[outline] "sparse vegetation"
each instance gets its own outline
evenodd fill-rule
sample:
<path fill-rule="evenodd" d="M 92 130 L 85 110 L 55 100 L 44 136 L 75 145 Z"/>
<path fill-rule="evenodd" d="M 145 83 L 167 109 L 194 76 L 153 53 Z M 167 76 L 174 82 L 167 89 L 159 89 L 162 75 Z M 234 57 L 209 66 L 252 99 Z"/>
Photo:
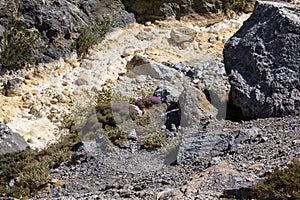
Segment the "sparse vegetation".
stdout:
<path fill-rule="evenodd" d="M 74 48 L 76 48 L 78 55 L 82 58 L 87 55 L 88 51 L 95 45 L 99 44 L 103 39 L 105 35 L 113 25 L 112 21 L 108 18 L 104 19 L 100 24 L 91 25 L 87 25 L 83 27 L 80 33 L 80 35 L 73 45 Z"/>
<path fill-rule="evenodd" d="M 143 147 L 144 148 L 148 150 L 152 150 L 163 146 L 165 142 L 163 135 L 164 134 L 158 133 L 156 135 L 148 137 L 144 142 Z"/>
<path fill-rule="evenodd" d="M 125 97 L 120 94 L 113 94 L 111 90 L 107 89 L 101 89 L 95 97 L 95 105 L 96 115 L 99 123 L 98 126 L 102 128 L 104 133 L 112 143 L 116 145 L 120 145 L 127 141 L 127 136 L 125 132 L 118 125 L 117 121 L 123 122 L 129 117 L 134 121 L 136 125 L 140 126 L 145 127 L 151 123 L 151 119 L 147 111 L 141 116 L 137 116 L 134 109 L 130 108 L 129 103 L 133 104 L 137 106 L 141 109 L 146 110 L 150 109 L 153 105 L 162 103 L 161 102 L 160 98 L 153 96 L 142 97 L 142 98 L 136 100 L 131 97 Z M 151 137 L 145 141 L 145 148 L 152 149 L 160 146 L 162 141 L 158 141 L 160 137 Z M 114 106 L 112 111 L 112 101 Z M 91 123 L 89 126 L 90 127 L 94 126 Z"/>
<path fill-rule="evenodd" d="M 144 115 L 136 119 L 135 118 L 135 123 L 140 126 L 145 127 L 151 123 L 151 120 L 149 115 L 148 114 L 144 114 Z"/>
<path fill-rule="evenodd" d="M 113 94 L 111 90 L 103 88 L 95 97 L 95 105 L 96 115 L 98 122 L 98 127 L 100 127 L 103 129 L 104 133 L 111 142 L 116 145 L 120 145 L 125 141 L 127 140 L 127 136 L 126 133 L 124 133 L 120 127 L 118 127 L 112 112 L 111 103 L 113 101 L 132 101 L 132 99 L 131 98 L 123 97 L 122 95 L 118 94 Z"/>
<path fill-rule="evenodd" d="M 0 155 L 0 196 L 7 197 L 23 198 L 28 197 L 44 187 L 47 183 L 51 180 L 50 169 L 58 167 L 62 163 L 66 163 L 70 161 L 72 156 L 71 148 L 79 139 L 77 134 L 70 134 L 61 138 L 59 142 L 51 145 L 45 149 L 38 152 L 33 150 L 29 149 L 19 152 Z M 10 187 L 6 187 L 12 182 L 14 183 Z"/>
<path fill-rule="evenodd" d="M 4 43 L 1 49 L 1 56 L 0 61 L 3 67 L 8 69 L 15 70 L 22 68 L 30 64 L 35 64 L 36 60 L 33 56 L 33 51 L 37 49 L 43 49 L 43 46 L 39 45 L 39 42 L 41 38 L 41 34 L 38 31 L 30 29 L 27 24 L 21 21 L 16 20 L 10 22 L 7 29 L 3 34 Z"/>
<path fill-rule="evenodd" d="M 135 100 L 134 104 L 135 102 L 135 106 L 136 104 L 139 108 L 144 109 L 148 109 L 152 106 L 156 104 L 160 104 L 161 103 L 161 99 L 159 97 L 151 96 L 147 96 L 149 97 L 142 98 Z"/>
<path fill-rule="evenodd" d="M 257 199 L 265 200 L 269 199 L 284 200 L 300 199 L 300 161 L 299 159 L 295 159 L 290 163 L 286 169 L 282 169 L 276 168 L 272 174 L 271 174 L 265 179 L 261 181 L 253 187 L 254 194 Z"/>
<path fill-rule="evenodd" d="M 223 9 L 226 15 L 227 13 L 228 15 L 229 11 L 240 12 L 250 12 L 248 11 L 252 10 L 250 5 L 253 5 L 253 1 L 251 0 L 227 0 L 223 2 Z"/>
<path fill-rule="evenodd" d="M 127 135 L 124 131 L 123 132 L 121 128 L 117 126 L 118 127 L 107 127 L 105 130 L 105 134 L 112 143 L 116 145 L 120 145 L 127 141 Z"/>
<path fill-rule="evenodd" d="M 147 89 L 143 88 L 139 90 L 138 91 L 138 96 L 141 98 L 145 98 L 150 96 L 154 96 L 153 95 L 155 91 L 155 88 L 149 88 Z"/>

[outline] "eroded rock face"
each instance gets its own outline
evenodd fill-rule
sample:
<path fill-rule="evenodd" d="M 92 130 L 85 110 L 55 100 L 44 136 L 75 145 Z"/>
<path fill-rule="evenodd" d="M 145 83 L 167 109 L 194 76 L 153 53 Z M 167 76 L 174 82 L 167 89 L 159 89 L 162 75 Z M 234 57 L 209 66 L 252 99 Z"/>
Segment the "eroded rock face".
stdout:
<path fill-rule="evenodd" d="M 16 78 L 8 80 L 6 84 L 5 83 L 4 88 L 6 96 L 12 97 L 15 96 L 21 96 L 23 91 L 22 86 L 23 82 L 22 80 L 18 78 Z"/>
<path fill-rule="evenodd" d="M 206 123 L 208 119 L 215 118 L 217 115 L 217 109 L 212 105 L 210 103 L 206 98 L 205 94 L 200 90 L 192 86 L 188 85 L 186 85 L 183 92 L 179 97 L 179 101 L 181 112 L 181 126 L 186 127 L 197 127 L 199 128 L 205 126 Z"/>
<path fill-rule="evenodd" d="M 17 133 L 13 132 L 8 126 L 4 124 L 0 124 L 0 154 L 2 154 L 14 152 L 21 151 L 25 149 L 29 146 L 22 136 L 21 136 Z"/>
<path fill-rule="evenodd" d="M 216 0 L 196 0 L 192 1 L 186 0 L 177 0 L 173 1 L 167 0 L 154 0 L 150 1 L 146 0 L 122 0 L 127 10 L 134 13 L 136 16 L 138 21 L 152 20 L 159 19 L 163 19 L 167 17 L 176 16 L 177 19 L 187 14 L 197 13 L 200 14 L 211 14 L 220 12 L 222 5 L 222 1 Z"/>
<path fill-rule="evenodd" d="M 0 19 L 0 25 L 7 27 L 9 21 L 19 19 L 21 18 L 29 26 L 38 30 L 42 34 L 44 43 L 46 47 L 46 52 L 42 53 L 36 53 L 36 57 L 41 61 L 51 61 L 58 58 L 70 55 L 72 40 L 76 38 L 81 28 L 85 25 L 95 24 L 101 22 L 105 17 L 109 17 L 114 23 L 116 27 L 123 27 L 135 21 L 134 15 L 128 13 L 120 0 L 114 1 L 105 0 L 101 1 L 92 0 L 90 1 L 77 0 L 73 1 L 68 0 L 56 1 L 35 1 L 30 0 L 18 1 L 12 1 L 0 0 L 0 12 L 1 10 Z"/>
<path fill-rule="evenodd" d="M 230 98 L 233 104 L 241 109 L 242 115 L 246 118 L 255 118 L 275 116 L 296 115 L 300 113 L 300 19 L 300 7 L 286 3 L 264 2 L 257 2 L 253 13 L 236 34 L 226 43 L 224 51 L 224 58 L 226 71 L 230 78 L 231 89 Z"/>

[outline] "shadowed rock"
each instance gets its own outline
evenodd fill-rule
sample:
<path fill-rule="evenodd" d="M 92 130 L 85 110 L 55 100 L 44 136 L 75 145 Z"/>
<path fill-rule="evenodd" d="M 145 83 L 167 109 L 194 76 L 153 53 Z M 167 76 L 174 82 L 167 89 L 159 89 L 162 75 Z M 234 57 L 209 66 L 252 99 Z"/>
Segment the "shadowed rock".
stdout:
<path fill-rule="evenodd" d="M 13 132 L 8 126 L 4 124 L 0 124 L 0 154 L 10 153 L 24 150 L 25 149 L 29 146 L 22 136 L 21 136 L 17 133 Z"/>
<path fill-rule="evenodd" d="M 210 103 L 206 98 L 205 94 L 200 90 L 192 86 L 188 85 L 184 87 L 186 88 L 183 92 L 179 97 L 179 101 L 181 112 L 181 126 L 186 127 L 192 126 L 195 127 L 199 127 L 199 128 L 204 126 L 206 122 L 213 118 L 215 118 L 217 114 L 217 109 L 212 105 Z"/>
<path fill-rule="evenodd" d="M 236 34 L 226 43 L 224 51 L 224 59 L 226 71 L 229 76 L 231 85 L 230 100 L 232 104 L 240 109 L 244 118 L 249 118 L 247 119 L 276 116 L 296 115 L 300 113 L 300 30 L 300 7 L 286 3 L 266 2 L 257 2 L 253 13 Z"/>
<path fill-rule="evenodd" d="M 186 0 L 177 0 L 173 1 L 167 0 L 154 0 L 150 1 L 146 0 L 122 0 L 127 10 L 134 13 L 136 16 L 138 21 L 152 20 L 159 19 L 164 19 L 168 17 L 171 17 L 175 16 L 178 20 L 182 16 L 189 14 L 197 13 L 202 15 L 204 14 L 208 15 L 215 14 L 221 12 L 222 8 L 222 1 L 216 0 L 196 0 L 192 1 Z"/>

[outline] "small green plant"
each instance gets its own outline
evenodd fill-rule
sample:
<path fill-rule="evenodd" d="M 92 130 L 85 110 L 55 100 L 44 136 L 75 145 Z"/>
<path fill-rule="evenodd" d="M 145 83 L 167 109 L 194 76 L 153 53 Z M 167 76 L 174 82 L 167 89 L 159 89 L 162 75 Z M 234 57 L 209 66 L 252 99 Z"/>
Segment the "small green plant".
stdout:
<path fill-rule="evenodd" d="M 298 159 L 294 159 L 288 166 L 288 168 L 284 169 L 282 169 L 276 168 L 272 174 L 271 174 L 265 179 L 261 181 L 253 187 L 253 192 L 257 199 L 266 200 L 268 199 L 285 200 L 300 199 L 300 160 Z"/>
<path fill-rule="evenodd" d="M 13 197 L 19 199 L 23 199 L 23 198 L 25 199 L 29 197 L 30 196 L 29 189 L 18 187 L 9 188 L 3 187 L 0 186 L 0 193 L 1 197 Z"/>
<path fill-rule="evenodd" d="M 87 25 L 82 28 L 80 32 L 80 35 L 77 39 L 73 45 L 73 48 L 76 48 L 78 55 L 82 58 L 87 55 L 88 51 L 95 45 L 99 44 L 102 40 L 105 35 L 113 25 L 112 21 L 108 18 L 106 18 L 99 24 L 91 25 Z"/>
<path fill-rule="evenodd" d="M 65 129 L 70 130 L 68 131 L 72 134 L 76 134 L 76 129 L 74 117 L 72 112 L 72 114 L 70 113 L 64 113 L 62 114 L 62 118 L 61 125 L 58 127 L 61 129 Z"/>
<path fill-rule="evenodd" d="M 105 132 L 105 134 L 112 143 L 116 145 L 120 145 L 127 141 L 127 134 L 124 132 L 123 132 L 121 128 L 117 126 L 118 127 L 106 127 Z"/>
<path fill-rule="evenodd" d="M 251 0 L 227 0 L 223 2 L 223 9 L 226 15 L 230 11 L 239 12 L 243 12 L 247 11 L 246 9 L 249 4 L 253 4 L 253 1 Z"/>
<path fill-rule="evenodd" d="M 148 150 L 152 150 L 163 146 L 165 143 L 163 135 L 164 134 L 158 133 L 157 134 L 153 136 L 149 136 L 144 142 L 143 147 L 144 148 Z"/>
<path fill-rule="evenodd" d="M 149 115 L 147 114 L 145 114 L 140 117 L 134 120 L 135 123 L 140 126 L 145 127 L 146 127 L 146 126 L 151 124 L 151 119 Z"/>
<path fill-rule="evenodd" d="M 139 98 L 147 98 L 145 97 L 153 96 L 155 89 L 153 88 L 147 89 L 141 88 L 143 89 L 138 90 L 138 94 Z"/>
<path fill-rule="evenodd" d="M 38 45 L 41 37 L 41 34 L 37 31 L 30 30 L 28 26 L 24 22 L 20 21 L 13 21 L 9 23 L 8 28 L 3 34 L 4 43 L 1 49 L 1 56 L 0 61 L 2 64 L 2 66 L 8 69 L 16 70 L 26 66 L 29 64 L 36 64 L 36 59 L 32 55 L 33 51 L 37 49 L 42 49 L 43 47 Z"/>
<path fill-rule="evenodd" d="M 103 104 L 107 104 L 111 102 L 112 100 L 112 91 L 110 89 L 102 88 L 97 94 L 95 97 L 95 104 L 98 105 Z"/>

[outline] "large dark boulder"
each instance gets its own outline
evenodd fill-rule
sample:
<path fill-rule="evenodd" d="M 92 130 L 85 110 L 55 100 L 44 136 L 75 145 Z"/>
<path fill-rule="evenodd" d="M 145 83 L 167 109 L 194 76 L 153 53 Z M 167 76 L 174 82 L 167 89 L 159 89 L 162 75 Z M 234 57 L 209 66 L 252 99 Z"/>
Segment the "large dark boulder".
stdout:
<path fill-rule="evenodd" d="M 22 136 L 17 133 L 13 132 L 8 126 L 4 124 L 0 124 L 0 154 L 10 153 L 14 152 L 21 151 L 29 147 L 28 143 L 26 142 Z"/>
<path fill-rule="evenodd" d="M 52 61 L 53 59 L 57 59 L 61 57 L 68 56 L 71 52 L 72 41 L 77 38 L 82 26 L 100 23 L 104 18 L 109 17 L 114 23 L 116 27 L 123 27 L 136 21 L 135 20 L 134 15 L 126 11 L 124 6 L 120 0 L 111 1 L 109 0 L 100 0 L 102 1 L 94 0 L 56 0 L 52 1 L 30 0 L 14 1 L 0 0 L 0 25 L 7 28 L 9 21 L 20 19 L 31 28 L 34 28 L 41 33 L 44 46 L 46 46 L 46 51 L 35 56 L 41 61 Z"/>
<path fill-rule="evenodd" d="M 241 111 L 242 117 L 250 119 L 275 116 L 296 115 L 300 113 L 300 30 L 300 7 L 293 4 L 273 2 L 264 2 L 260 1 L 255 3 L 255 9 L 249 19 L 245 21 L 241 29 L 230 38 L 226 44 L 223 52 L 226 72 L 229 76 L 231 86 L 230 97 L 230 102 Z"/>

